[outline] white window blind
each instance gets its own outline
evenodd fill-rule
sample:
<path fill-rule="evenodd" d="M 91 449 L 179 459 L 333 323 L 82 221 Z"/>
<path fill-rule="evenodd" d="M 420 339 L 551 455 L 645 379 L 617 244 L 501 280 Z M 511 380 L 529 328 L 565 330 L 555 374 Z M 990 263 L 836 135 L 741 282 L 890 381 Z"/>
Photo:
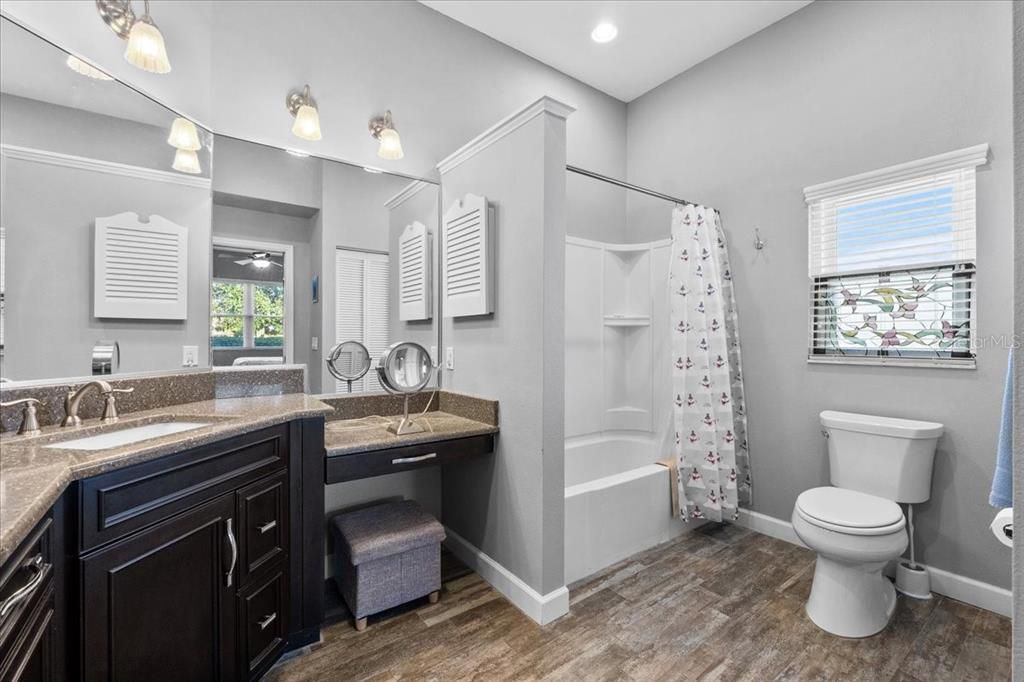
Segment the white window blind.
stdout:
<path fill-rule="evenodd" d="M 860 361 L 973 366 L 972 335 L 974 331 L 976 238 L 976 193 L 975 168 L 987 159 L 987 144 L 804 189 L 809 219 L 808 263 L 811 285 L 809 359 L 828 361 Z"/>
<path fill-rule="evenodd" d="M 389 335 L 388 293 L 390 264 L 388 254 L 374 253 L 340 248 L 336 250 L 335 305 L 335 343 L 350 340 L 360 341 L 368 349 L 372 367 L 388 345 Z M 382 390 L 375 371 L 371 369 L 362 379 L 352 384 L 352 392 L 373 392 Z M 347 383 L 338 381 L 335 388 L 339 392 L 347 392 Z"/>

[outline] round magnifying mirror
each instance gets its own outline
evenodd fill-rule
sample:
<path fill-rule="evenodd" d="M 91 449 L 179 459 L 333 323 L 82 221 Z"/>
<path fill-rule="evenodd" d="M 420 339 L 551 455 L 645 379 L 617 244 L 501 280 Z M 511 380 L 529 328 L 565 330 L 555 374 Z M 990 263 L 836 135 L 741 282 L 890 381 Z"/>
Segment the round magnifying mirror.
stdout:
<path fill-rule="evenodd" d="M 382 386 L 391 392 L 409 394 L 418 392 L 424 389 L 430 381 L 434 368 L 429 352 L 421 345 L 411 342 L 402 342 L 391 345 L 379 359 L 377 369 Z"/>
<path fill-rule="evenodd" d="M 336 379 L 348 382 L 349 393 L 352 388 L 352 382 L 359 380 L 369 371 L 371 364 L 370 356 L 365 346 L 358 341 L 350 340 L 336 344 L 331 350 L 327 359 L 328 370 Z"/>

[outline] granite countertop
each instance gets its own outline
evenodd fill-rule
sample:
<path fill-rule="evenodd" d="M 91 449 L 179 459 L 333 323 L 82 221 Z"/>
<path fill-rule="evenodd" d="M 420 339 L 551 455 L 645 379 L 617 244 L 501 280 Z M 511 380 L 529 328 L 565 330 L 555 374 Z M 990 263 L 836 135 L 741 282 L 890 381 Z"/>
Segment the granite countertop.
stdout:
<path fill-rule="evenodd" d="M 325 443 L 328 457 L 367 452 L 397 447 L 462 438 L 473 436 L 499 433 L 499 426 L 443 411 L 429 411 L 420 416 L 413 415 L 414 420 L 425 428 L 423 432 L 399 436 L 389 431 L 388 426 L 401 420 L 401 416 L 368 416 L 359 418 L 328 421 L 325 428 Z"/>
<path fill-rule="evenodd" d="M 303 394 L 278 395 L 209 400 L 157 408 L 123 415 L 116 425 L 101 425 L 98 420 L 86 420 L 81 427 L 71 429 L 49 426 L 38 436 L 19 436 L 8 434 L 0 435 L 0 564 L 4 561 L 51 507 L 70 482 L 199 446 L 258 429 L 305 417 L 324 416 L 333 411 L 332 407 L 313 397 Z M 54 443 L 153 423 L 169 421 L 210 422 L 207 426 L 113 448 L 91 451 L 43 447 Z"/>

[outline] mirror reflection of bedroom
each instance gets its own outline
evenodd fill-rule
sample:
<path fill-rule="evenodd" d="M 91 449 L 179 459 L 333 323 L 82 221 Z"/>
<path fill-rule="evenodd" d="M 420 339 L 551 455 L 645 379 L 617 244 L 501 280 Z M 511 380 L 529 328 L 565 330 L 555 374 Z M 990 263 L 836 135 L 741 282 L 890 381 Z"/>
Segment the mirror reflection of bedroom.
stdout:
<path fill-rule="evenodd" d="M 295 287 L 285 285 L 293 273 L 289 270 L 292 250 L 287 245 L 258 243 L 247 243 L 243 240 L 226 239 L 214 236 L 211 294 L 211 351 L 214 366 L 280 365 L 285 363 L 286 352 L 292 349 L 294 331 L 285 314 L 294 308 L 290 300 Z M 219 216 L 226 223 L 235 213 Z"/>

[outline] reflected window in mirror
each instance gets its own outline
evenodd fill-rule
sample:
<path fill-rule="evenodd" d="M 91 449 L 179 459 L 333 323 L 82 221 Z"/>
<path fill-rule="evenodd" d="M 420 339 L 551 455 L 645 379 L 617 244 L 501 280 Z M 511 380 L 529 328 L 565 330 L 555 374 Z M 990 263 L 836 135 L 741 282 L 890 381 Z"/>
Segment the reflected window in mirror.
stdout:
<path fill-rule="evenodd" d="M 286 309 L 285 270 L 283 254 L 257 251 L 250 252 L 214 247 L 214 275 L 211 283 L 210 322 L 210 343 L 215 365 L 237 365 L 278 364 L 284 362 L 287 326 Z"/>

